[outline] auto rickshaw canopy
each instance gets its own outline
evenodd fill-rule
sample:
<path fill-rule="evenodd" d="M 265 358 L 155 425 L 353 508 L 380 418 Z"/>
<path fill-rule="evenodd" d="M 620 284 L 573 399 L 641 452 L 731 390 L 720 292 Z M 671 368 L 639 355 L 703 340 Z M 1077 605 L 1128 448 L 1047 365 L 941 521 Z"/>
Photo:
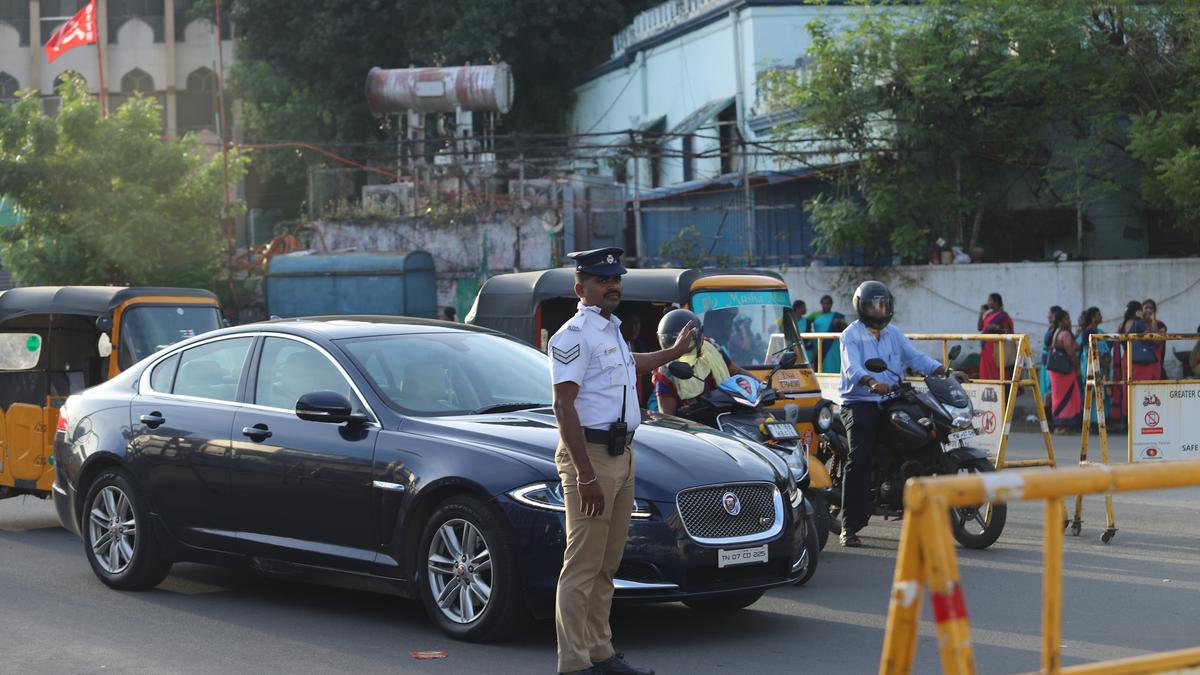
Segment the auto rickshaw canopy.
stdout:
<path fill-rule="evenodd" d="M 15 288 L 0 292 L 0 324 L 26 316 L 56 314 L 99 317 L 108 315 L 130 299 L 153 296 L 177 298 L 193 298 L 210 299 L 216 304 L 217 297 L 208 290 L 184 288 L 95 286 L 41 286 Z"/>
<path fill-rule="evenodd" d="M 497 330 L 537 344 L 539 325 L 538 315 L 544 302 L 551 299 L 574 299 L 575 269 L 568 267 L 538 271 L 497 275 L 487 280 L 481 288 L 466 319 L 467 323 Z M 725 268 L 694 269 L 664 268 L 660 269 L 630 269 L 622 278 L 622 302 L 646 302 L 688 305 L 701 280 L 720 276 L 731 287 L 787 288 L 779 273 L 759 269 Z"/>

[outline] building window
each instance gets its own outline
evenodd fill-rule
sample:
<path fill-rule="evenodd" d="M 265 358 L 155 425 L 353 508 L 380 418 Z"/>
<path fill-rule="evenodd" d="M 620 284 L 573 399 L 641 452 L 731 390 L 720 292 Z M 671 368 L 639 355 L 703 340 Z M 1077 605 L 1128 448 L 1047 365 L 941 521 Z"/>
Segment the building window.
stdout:
<path fill-rule="evenodd" d="M 41 0 L 40 6 L 41 26 L 41 34 L 43 42 L 48 41 L 50 35 L 72 17 L 87 4 L 88 0 Z"/>
<path fill-rule="evenodd" d="M 644 149 L 648 162 L 650 188 L 656 188 L 662 186 L 663 172 L 663 146 L 665 130 L 665 117 L 643 131 L 643 136 Z"/>
<path fill-rule="evenodd" d="M 202 3 L 198 8 L 196 0 L 175 0 L 174 6 L 175 18 L 175 39 L 180 42 L 184 42 L 186 27 L 193 21 L 200 19 L 207 21 L 211 24 L 215 16 L 211 2 Z M 232 39 L 232 26 L 230 22 L 230 14 L 227 4 L 222 10 L 221 35 L 223 40 Z"/>
<path fill-rule="evenodd" d="M 24 47 L 29 46 L 30 37 L 29 30 L 29 0 L 0 0 L 0 23 L 5 23 L 13 27 L 19 34 L 19 46 Z"/>
<path fill-rule="evenodd" d="M 148 94 L 154 92 L 154 85 L 152 77 L 147 73 L 139 68 L 135 68 L 123 76 L 121 83 L 121 92 L 124 94 L 143 93 Z"/>
<path fill-rule="evenodd" d="M 10 74 L 0 71 L 0 103 L 11 104 L 17 97 L 17 90 L 20 89 L 20 83 Z"/>
<path fill-rule="evenodd" d="M 694 144 L 695 140 L 694 134 L 686 134 L 682 139 L 683 171 L 683 181 L 686 182 L 694 180 L 695 176 L 694 164 L 695 160 Z"/>
<path fill-rule="evenodd" d="M 164 0 L 108 0 L 108 41 L 111 45 L 116 43 L 119 30 L 128 21 L 134 18 L 141 19 L 151 27 L 154 36 L 153 41 L 158 44 L 164 41 Z"/>
<path fill-rule="evenodd" d="M 59 74 L 55 79 L 53 85 L 53 94 L 44 98 L 44 107 L 46 114 L 52 116 L 56 115 L 61 107 L 61 95 L 59 91 L 60 88 L 70 76 L 76 76 L 83 80 L 86 87 L 86 79 L 76 71 L 72 70 L 66 70 Z"/>
<path fill-rule="evenodd" d="M 737 128 L 736 105 L 731 104 L 717 116 L 720 148 L 720 170 L 722 175 L 733 173 L 739 170 L 738 158 L 740 154 L 741 136 Z"/>
<path fill-rule="evenodd" d="M 216 130 L 217 126 L 215 118 L 216 106 L 215 96 L 218 88 L 217 74 L 209 68 L 200 67 L 187 76 L 185 90 L 178 92 L 178 114 L 177 125 L 180 132 L 195 131 L 202 129 Z"/>

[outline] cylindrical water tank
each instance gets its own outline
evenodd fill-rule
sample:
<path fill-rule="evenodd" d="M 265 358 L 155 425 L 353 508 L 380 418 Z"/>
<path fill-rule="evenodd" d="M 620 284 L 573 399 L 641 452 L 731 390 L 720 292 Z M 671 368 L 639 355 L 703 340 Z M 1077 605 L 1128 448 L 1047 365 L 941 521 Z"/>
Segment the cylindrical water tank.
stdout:
<path fill-rule="evenodd" d="M 413 112 L 454 112 L 459 108 L 469 111 L 507 113 L 510 109 L 514 91 L 514 86 L 510 68 L 504 63 L 490 65 L 430 68 L 386 69 L 375 67 L 367 73 L 366 92 L 369 109 L 374 114 Z"/>

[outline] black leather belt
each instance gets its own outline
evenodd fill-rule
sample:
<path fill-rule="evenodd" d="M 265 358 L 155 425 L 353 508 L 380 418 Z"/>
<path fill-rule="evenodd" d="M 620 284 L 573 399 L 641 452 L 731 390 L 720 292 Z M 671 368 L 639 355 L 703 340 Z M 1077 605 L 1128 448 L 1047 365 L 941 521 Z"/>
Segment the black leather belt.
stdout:
<path fill-rule="evenodd" d="M 584 428 L 584 433 L 586 441 L 590 443 L 595 443 L 604 445 L 608 445 L 610 437 L 610 431 L 590 428 Z M 627 432 L 624 445 L 629 446 L 633 443 L 634 432 Z"/>

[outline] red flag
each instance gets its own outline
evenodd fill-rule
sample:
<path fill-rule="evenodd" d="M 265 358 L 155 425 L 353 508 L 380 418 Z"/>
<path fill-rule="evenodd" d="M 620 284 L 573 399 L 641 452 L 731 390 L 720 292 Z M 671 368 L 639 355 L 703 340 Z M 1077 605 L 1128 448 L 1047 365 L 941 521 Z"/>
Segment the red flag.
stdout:
<path fill-rule="evenodd" d="M 50 64 L 64 52 L 76 47 L 97 42 L 97 29 L 95 13 L 95 0 L 91 1 L 51 35 L 44 48 Z"/>

